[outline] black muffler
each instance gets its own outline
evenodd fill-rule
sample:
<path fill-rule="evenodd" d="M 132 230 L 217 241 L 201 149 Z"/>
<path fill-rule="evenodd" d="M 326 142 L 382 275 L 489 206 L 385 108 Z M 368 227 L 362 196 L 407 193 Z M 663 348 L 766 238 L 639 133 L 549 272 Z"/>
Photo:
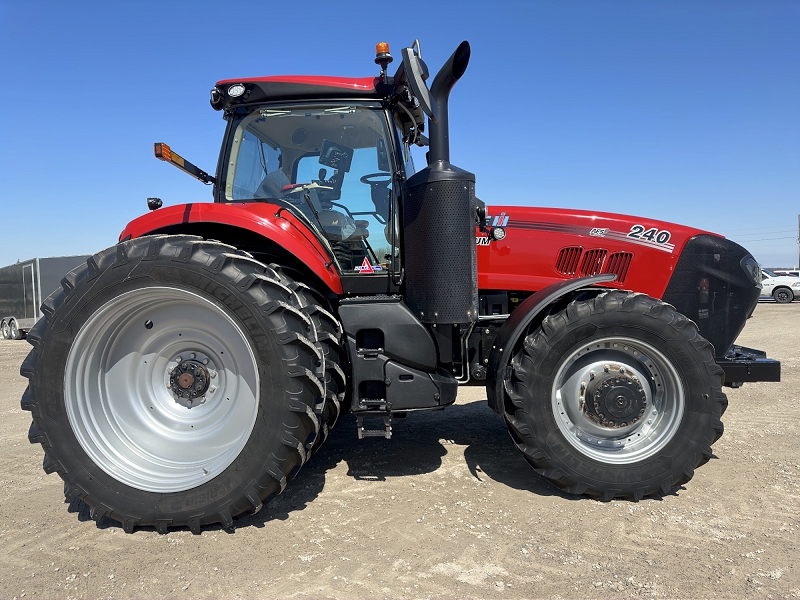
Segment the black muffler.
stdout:
<path fill-rule="evenodd" d="M 465 71 L 469 61 L 470 49 L 468 42 L 463 41 L 436 75 L 431 90 L 436 120 L 430 119 L 430 144 L 429 165 L 405 181 L 402 193 L 402 206 L 404 229 L 404 251 L 406 302 L 424 324 L 468 324 L 478 319 L 477 265 L 475 233 L 476 221 L 475 175 L 450 164 L 448 102 L 450 91 Z M 442 356 L 442 362 L 452 362 L 446 356 Z"/>

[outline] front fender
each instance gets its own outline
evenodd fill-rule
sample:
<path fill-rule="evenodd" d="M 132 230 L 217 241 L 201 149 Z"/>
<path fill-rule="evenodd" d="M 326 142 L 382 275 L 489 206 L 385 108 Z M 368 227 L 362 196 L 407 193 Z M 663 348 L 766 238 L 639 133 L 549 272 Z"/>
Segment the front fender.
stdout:
<path fill-rule="evenodd" d="M 510 315 L 498 332 L 489 356 L 487 379 L 487 394 L 489 407 L 502 416 L 504 408 L 504 399 L 503 386 L 516 342 L 540 313 L 559 299 L 579 289 L 600 283 L 607 283 L 616 279 L 616 274 L 610 273 L 560 281 L 544 288 L 527 298 Z"/>
<path fill-rule="evenodd" d="M 237 227 L 257 234 L 274 242 L 292 254 L 307 267 L 336 294 L 340 295 L 344 292 L 333 258 L 306 225 L 289 211 L 277 205 L 262 202 L 232 204 L 218 203 L 195 203 L 171 206 L 153 211 L 130 222 L 120 235 L 120 240 L 139 237 L 177 226 L 192 224 L 217 224 Z"/>

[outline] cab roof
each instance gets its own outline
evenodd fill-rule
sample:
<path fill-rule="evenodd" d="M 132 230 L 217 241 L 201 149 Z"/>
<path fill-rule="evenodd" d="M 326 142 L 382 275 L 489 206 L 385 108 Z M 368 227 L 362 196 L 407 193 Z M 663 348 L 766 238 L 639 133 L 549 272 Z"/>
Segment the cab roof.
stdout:
<path fill-rule="evenodd" d="M 380 77 L 347 78 L 324 76 L 269 76 L 252 78 L 220 80 L 215 89 L 221 93 L 225 107 L 234 106 L 239 104 L 288 100 L 345 99 L 371 99 L 376 100 L 385 97 L 385 93 L 377 91 L 381 81 Z M 246 91 L 237 97 L 231 97 L 227 91 L 233 84 L 243 84 Z"/>

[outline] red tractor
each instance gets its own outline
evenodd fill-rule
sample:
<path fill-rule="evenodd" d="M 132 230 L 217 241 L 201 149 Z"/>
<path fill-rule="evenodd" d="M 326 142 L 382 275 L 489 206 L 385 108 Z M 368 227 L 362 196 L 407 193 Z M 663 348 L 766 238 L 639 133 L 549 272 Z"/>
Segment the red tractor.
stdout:
<path fill-rule="evenodd" d="M 30 380 L 21 405 L 34 414 L 29 439 L 45 448 L 44 471 L 62 476 L 67 498 L 86 501 L 94 519 L 109 515 L 131 532 L 136 526 L 187 527 L 194 532 L 213 522 L 230 528 L 236 515 L 257 510 L 284 487 L 322 443 L 342 412 L 355 413 L 359 436 L 391 436 L 392 418 L 452 405 L 460 384 L 486 384 L 489 406 L 506 420 L 512 439 L 535 470 L 566 492 L 608 500 L 666 494 L 691 478 L 723 431 L 724 385 L 779 379 L 781 365 L 758 352 L 733 345 L 759 298 L 760 266 L 746 250 L 720 236 L 668 223 L 611 214 L 515 207 L 489 208 L 475 196 L 475 176 L 449 163 L 448 96 L 469 63 L 470 46 L 462 43 L 427 87 L 428 71 L 416 44 L 402 50 L 402 63 L 392 77 L 386 71 L 392 59 L 387 44 L 377 45 L 380 76 L 355 79 L 324 77 L 273 77 L 220 81 L 211 92 L 211 104 L 228 122 L 214 177 L 158 143 L 155 154 L 213 187 L 214 201 L 162 208 L 159 199 L 149 199 L 150 212 L 126 225 L 117 245 L 98 253 L 63 279 L 62 288 L 43 303 L 44 318 L 27 335 L 33 347 L 20 372 Z M 409 147 L 429 144 L 428 165 L 416 172 Z"/>

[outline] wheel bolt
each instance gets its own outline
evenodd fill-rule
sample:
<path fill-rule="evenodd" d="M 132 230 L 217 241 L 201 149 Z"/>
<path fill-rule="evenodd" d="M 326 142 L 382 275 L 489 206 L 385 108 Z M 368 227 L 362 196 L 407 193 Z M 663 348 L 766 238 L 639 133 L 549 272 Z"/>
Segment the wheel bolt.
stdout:
<path fill-rule="evenodd" d="M 210 376 L 212 379 L 216 377 L 217 373 L 214 371 L 210 371 Z"/>
<path fill-rule="evenodd" d="M 187 405 L 190 406 L 192 406 L 192 400 L 190 399 L 187 400 Z"/>
<path fill-rule="evenodd" d="M 213 393 L 216 389 L 216 387 L 214 386 L 210 386 L 208 391 L 210 392 L 208 393 Z"/>
<path fill-rule="evenodd" d="M 209 361 L 206 357 L 202 362 L 203 362 L 203 364 L 207 365 Z"/>
<path fill-rule="evenodd" d="M 191 353 L 190 355 L 190 359 L 194 359 L 196 358 L 196 354 L 195 353 Z"/>
<path fill-rule="evenodd" d="M 177 356 L 175 360 L 179 363 L 181 363 L 183 360 L 181 356 Z"/>

